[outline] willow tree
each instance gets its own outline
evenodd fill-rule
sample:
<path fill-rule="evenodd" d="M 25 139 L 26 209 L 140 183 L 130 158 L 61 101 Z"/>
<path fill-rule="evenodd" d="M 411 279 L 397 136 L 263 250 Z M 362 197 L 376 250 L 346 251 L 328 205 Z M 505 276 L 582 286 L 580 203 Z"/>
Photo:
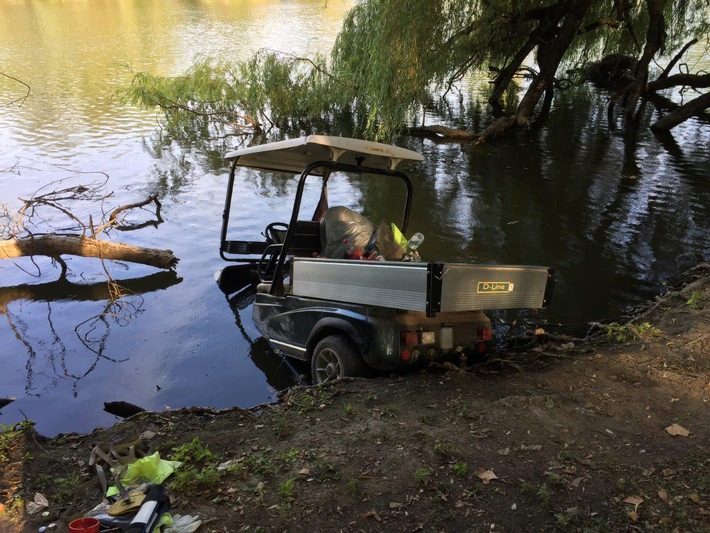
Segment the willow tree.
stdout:
<path fill-rule="evenodd" d="M 440 96 L 469 73 L 490 70 L 493 74 L 489 103 L 498 106 L 517 90 L 517 78 L 523 70 L 530 79 L 514 112 L 498 119 L 479 133 L 431 127 L 427 130 L 450 136 L 485 139 L 514 127 L 524 127 L 539 113 L 546 113 L 558 88 L 583 79 L 584 65 L 608 56 L 631 58 L 633 67 L 626 84 L 615 91 L 610 110 L 623 109 L 623 116 L 632 117 L 640 99 L 657 90 L 678 86 L 700 89 L 710 87 L 710 74 L 670 74 L 689 44 L 708 41 L 708 0 L 362 0 L 347 15 L 329 58 L 297 58 L 263 51 L 246 61 L 232 63 L 203 60 L 184 76 L 169 79 L 140 74 L 122 95 L 134 104 L 163 107 L 170 121 L 195 120 L 206 126 L 219 124 L 258 133 L 269 128 L 304 130 L 333 123 L 341 114 L 355 119 L 355 126 L 367 137 L 384 139 L 413 125 L 427 103 Z M 708 93 L 702 95 L 653 125 L 665 129 L 710 105 Z M 649 81 L 650 64 L 664 57 L 672 59 L 656 79 Z"/>
<path fill-rule="evenodd" d="M 583 66 L 610 54 L 637 57 L 631 81 L 615 93 L 613 101 L 622 103 L 627 115 L 634 113 L 640 97 L 654 90 L 679 85 L 701 88 L 710 86 L 709 75 L 669 76 L 667 70 L 660 75 L 667 81 L 654 87 L 649 81 L 649 66 L 653 60 L 678 50 L 689 40 L 707 39 L 709 10 L 706 0 L 460 0 L 368 0 L 357 5 L 347 16 L 332 55 L 332 72 L 353 92 L 341 94 L 340 106 L 347 105 L 348 99 L 354 102 L 366 131 L 376 135 L 399 129 L 409 122 L 434 91 L 443 91 L 468 73 L 489 68 L 495 73 L 488 102 L 497 106 L 508 92 L 516 76 L 524 69 L 532 78 L 513 114 L 498 119 L 480 134 L 482 139 L 510 128 L 528 124 L 543 99 L 543 110 L 549 107 L 561 77 L 584 71 Z M 702 95 L 694 110 L 703 109 L 708 96 Z"/>

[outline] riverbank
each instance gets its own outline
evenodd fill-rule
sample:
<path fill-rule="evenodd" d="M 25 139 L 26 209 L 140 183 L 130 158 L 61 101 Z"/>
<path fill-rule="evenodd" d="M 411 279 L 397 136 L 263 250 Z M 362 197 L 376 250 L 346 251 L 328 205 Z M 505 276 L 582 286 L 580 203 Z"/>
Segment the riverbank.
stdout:
<path fill-rule="evenodd" d="M 323 388 L 292 389 L 278 404 L 255 410 L 222 410 L 193 409 L 136 415 L 108 429 L 44 439 L 30 428 L 0 440 L 0 529 L 10 532 L 33 531 L 52 522 L 63 532 L 69 520 L 93 508 L 101 499 L 98 477 L 88 465 L 90 450 L 99 443 L 124 443 L 140 438 L 142 447 L 169 459 L 179 454 L 188 459 L 169 484 L 174 513 L 198 515 L 205 521 L 198 531 L 687 531 L 710 532 L 710 264 L 704 263 L 690 270 L 628 325 L 609 328 L 583 343 L 551 343 L 542 335 L 533 350 L 508 353 L 492 363 L 467 369 L 437 368 L 415 375 L 346 382 Z M 38 491 L 49 499 L 48 516 L 26 514 L 25 505 Z"/>

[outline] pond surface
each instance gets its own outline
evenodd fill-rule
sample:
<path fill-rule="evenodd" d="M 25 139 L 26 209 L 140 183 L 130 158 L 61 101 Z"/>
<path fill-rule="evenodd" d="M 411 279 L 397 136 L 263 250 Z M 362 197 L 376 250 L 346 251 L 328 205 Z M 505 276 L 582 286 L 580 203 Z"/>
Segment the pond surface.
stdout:
<path fill-rule="evenodd" d="M 117 104 L 112 93 L 131 79 L 131 69 L 174 75 L 186 70 L 196 55 L 243 58 L 263 47 L 298 54 L 329 51 L 342 19 L 355 0 L 316 0 L 215 2 L 162 0 L 107 2 L 80 0 L 57 2 L 0 0 L 0 71 L 30 84 L 31 96 L 22 103 L 0 108 L 0 201 L 13 211 L 40 187 L 57 179 L 66 184 L 105 182 L 104 211 L 143 199 L 155 189 L 161 194 L 163 222 L 132 232 L 112 232 L 112 239 L 138 245 L 171 249 L 180 260 L 175 274 L 131 264 L 109 263 L 111 275 L 134 293 L 102 315 L 107 307 L 104 272 L 96 260 L 68 257 L 68 280 L 57 282 L 60 271 L 44 258 L 0 262 L 0 395 L 19 398 L 0 412 L 0 423 L 13 423 L 27 415 L 45 435 L 111 425 L 117 419 L 103 411 L 103 402 L 123 400 L 154 410 L 196 405 L 247 407 L 273 399 L 276 392 L 294 382 L 288 367 L 271 353 L 252 325 L 249 301 L 234 312 L 214 283 L 213 274 L 224 265 L 217 252 L 227 168 L 220 156 L 236 139 L 206 145 L 201 138 L 178 143 L 159 130 L 156 114 Z M 416 190 L 409 232 L 421 231 L 427 237 L 421 251 L 425 258 L 453 261 L 551 265 L 557 269 L 558 283 L 550 309 L 523 317 L 533 321 L 571 324 L 617 316 L 623 308 L 653 296 L 664 279 L 678 271 L 679 255 L 710 252 L 710 139 L 708 124 L 694 119 L 675 129 L 671 139 L 656 139 L 646 127 L 657 114 L 650 105 L 642 116 L 639 133 L 627 134 L 606 124 L 605 95 L 587 87 L 559 96 L 545 126 L 485 145 L 443 144 L 416 138 L 399 138 L 395 143 L 424 153 L 425 163 L 410 170 Z M 238 176 L 237 223 L 247 237 L 256 237 L 270 221 L 288 219 L 294 184 L 284 176 L 241 172 Z M 378 215 L 400 206 L 400 191 L 351 181 L 339 181 L 331 190 L 331 205 L 341 202 Z M 23 85 L 0 76 L 0 104 L 24 95 Z M 464 113 L 464 126 L 475 128 L 490 117 L 473 106 Z M 79 215 L 101 218 L 101 206 L 77 207 Z M 137 223 L 155 218 L 151 211 L 139 211 L 130 218 Z M 48 223 L 66 224 L 58 215 Z"/>

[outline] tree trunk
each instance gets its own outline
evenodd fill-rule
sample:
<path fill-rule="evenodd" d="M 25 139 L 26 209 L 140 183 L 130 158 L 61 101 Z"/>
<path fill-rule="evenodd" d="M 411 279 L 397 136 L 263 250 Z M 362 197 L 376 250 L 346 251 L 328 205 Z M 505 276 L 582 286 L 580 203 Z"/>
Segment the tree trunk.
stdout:
<path fill-rule="evenodd" d="M 538 37 L 535 31 L 516 54 L 509 64 L 500 70 L 493 83 L 494 90 L 489 99 L 489 103 L 498 102 L 510 83 L 521 64 L 538 43 Z"/>
<path fill-rule="evenodd" d="M 512 128 L 515 124 L 515 116 L 508 116 L 499 118 L 483 130 L 479 137 L 478 142 L 481 142 L 501 134 Z"/>
<path fill-rule="evenodd" d="M 663 11 L 665 0 L 646 0 L 649 14 L 649 25 L 647 31 L 646 42 L 642 56 L 638 62 L 635 81 L 632 87 L 630 97 L 627 103 L 626 112 L 626 117 L 631 118 L 635 111 L 636 105 L 642 93 L 646 91 L 648 79 L 648 68 L 650 62 L 658 51 L 663 49 L 665 42 L 665 22 Z"/>
<path fill-rule="evenodd" d="M 577 0 L 565 15 L 555 40 L 543 42 L 538 49 L 538 63 L 540 67 L 540 71 L 529 87 L 519 106 L 516 116 L 516 124 L 521 127 L 527 124 L 536 106 L 545 90 L 552 90 L 552 84 L 559 65 L 564 55 L 579 32 L 583 19 L 591 4 L 591 0 Z"/>
<path fill-rule="evenodd" d="M 39 255 L 56 258 L 65 255 L 72 255 L 138 263 L 165 269 L 171 269 L 175 267 L 178 261 L 171 250 L 163 250 L 140 247 L 126 244 L 72 235 L 48 234 L 26 238 L 0 241 L 0 259 Z"/>
<path fill-rule="evenodd" d="M 655 131 L 667 131 L 671 129 L 701 111 L 710 107 L 710 93 L 706 93 L 686 103 L 651 125 L 651 129 Z"/>

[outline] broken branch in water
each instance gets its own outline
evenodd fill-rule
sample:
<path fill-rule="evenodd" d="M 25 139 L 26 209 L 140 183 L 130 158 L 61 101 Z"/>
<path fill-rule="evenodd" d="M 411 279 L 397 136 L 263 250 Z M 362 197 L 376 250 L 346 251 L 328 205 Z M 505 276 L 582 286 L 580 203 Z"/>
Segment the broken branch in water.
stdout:
<path fill-rule="evenodd" d="M 144 200 L 139 202 L 123 205 L 113 210 L 109 216 L 109 220 L 106 226 L 112 226 L 118 229 L 137 229 L 146 225 L 156 225 L 163 222 L 160 212 L 162 205 L 158 199 L 158 194 L 153 193 Z M 143 224 L 129 226 L 129 227 L 118 227 L 118 216 L 120 213 L 144 206 L 151 203 L 156 203 L 156 208 L 155 212 L 156 216 L 156 221 L 149 221 Z M 99 231 L 103 228 L 99 228 Z"/>

